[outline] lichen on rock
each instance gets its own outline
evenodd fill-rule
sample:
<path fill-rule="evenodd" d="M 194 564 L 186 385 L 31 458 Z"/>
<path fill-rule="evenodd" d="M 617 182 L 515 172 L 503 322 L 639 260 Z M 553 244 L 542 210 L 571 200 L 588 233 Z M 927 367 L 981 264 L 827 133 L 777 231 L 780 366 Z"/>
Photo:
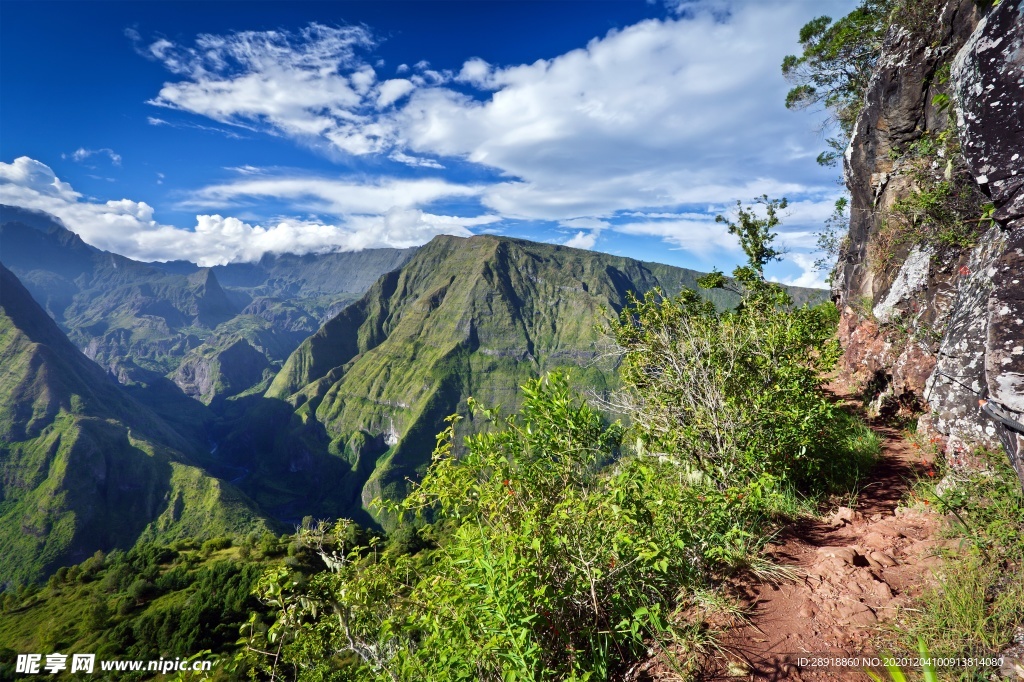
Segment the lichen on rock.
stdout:
<path fill-rule="evenodd" d="M 987 397 L 1018 420 L 1024 412 L 1024 141 L 1024 1 L 1004 0 L 985 12 L 969 0 L 947 0 L 925 36 L 895 25 L 887 37 L 846 154 L 844 173 L 851 196 L 850 234 L 835 271 L 833 295 L 843 310 L 839 336 L 847 354 L 841 367 L 846 379 L 917 403 L 925 409 L 918 428 L 940 438 L 950 462 L 968 464 L 965 454 L 977 446 L 1006 447 L 1014 459 L 1022 440 L 982 412 L 977 401 Z M 952 168 L 956 162 L 992 203 L 981 216 L 959 216 L 962 223 L 974 224 L 971 243 L 951 240 L 937 248 L 923 240 L 885 239 L 895 210 L 921 189 L 908 170 L 914 166 L 909 150 L 941 135 L 955 135 L 959 141 L 956 159 L 935 160 Z M 955 106 L 955 122 L 939 101 L 951 99 Z M 948 67 L 949 83 L 936 76 Z"/>

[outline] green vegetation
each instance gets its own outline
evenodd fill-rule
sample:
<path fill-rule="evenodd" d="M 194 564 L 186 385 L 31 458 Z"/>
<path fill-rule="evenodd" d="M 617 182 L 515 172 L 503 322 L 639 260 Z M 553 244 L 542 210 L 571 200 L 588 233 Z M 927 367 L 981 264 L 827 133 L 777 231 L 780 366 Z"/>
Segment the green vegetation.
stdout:
<path fill-rule="evenodd" d="M 213 655 L 231 653 L 240 628 L 260 605 L 252 594 L 259 578 L 268 567 L 281 564 L 289 539 L 254 534 L 242 537 L 219 536 L 199 545 L 190 541 L 179 541 L 170 546 L 141 542 L 127 552 L 98 553 L 81 564 L 60 568 L 45 585 L 27 584 L 13 587 L 0 594 L 0 650 L 3 663 L 14 658 L 8 652 L 93 652 L 99 657 L 121 660 L 185 657 L 206 651 Z M 284 559 L 296 570 L 309 570 L 316 556 L 301 552 Z M 217 667 L 218 677 L 227 677 L 227 671 Z M 144 674 L 123 679 L 145 679 Z"/>
<path fill-rule="evenodd" d="M 911 187 L 907 195 L 894 203 L 886 215 L 880 230 L 874 233 L 869 244 L 869 258 L 876 272 L 892 273 L 898 260 L 914 246 L 928 248 L 940 256 L 952 250 L 958 251 L 972 247 L 991 221 L 985 219 L 985 196 L 979 189 L 961 153 L 955 128 L 948 128 L 937 133 L 925 132 L 905 149 L 897 152 L 901 165 L 900 172 L 910 177 Z"/>
<path fill-rule="evenodd" d="M 915 492 L 915 499 L 928 504 L 946 517 L 947 548 L 942 552 L 943 564 L 935 573 L 936 583 L 899 621 L 896 634 L 907 647 L 918 637 L 924 638 L 934 655 L 940 657 L 991 656 L 1009 647 L 1024 620 L 1024 499 L 1015 474 L 1001 453 L 980 452 L 984 470 L 967 474 L 946 470 L 942 489 L 931 482 L 921 482 Z M 962 679 L 988 679 L 989 672 L 981 667 L 963 673 Z"/>
<path fill-rule="evenodd" d="M 784 289 L 763 279 L 763 265 L 779 253 L 770 245 L 780 203 L 763 198 L 767 219 L 741 207 L 737 224 L 723 218 L 750 258 L 730 282 L 717 272 L 704 279 L 703 285 L 738 287 L 741 298 L 735 309 L 720 311 L 691 291 L 669 300 L 653 292 L 628 304 L 610 326 L 623 358 L 622 385 L 611 400 L 632 422 L 630 427 L 609 423 L 577 394 L 559 371 L 525 383 L 518 412 L 507 418 L 471 399 L 468 416 L 487 427 L 458 441 L 459 415 L 441 435 L 424 478 L 402 502 L 382 502 L 392 517 L 404 521 L 387 546 L 354 541 L 348 521 L 300 533 L 297 541 L 316 550 L 330 569 L 307 580 L 283 567 L 265 573 L 256 591 L 275 618 L 268 628 L 257 615 L 246 630 L 239 659 L 256 677 L 274 675 L 304 679 L 567 679 L 608 679 L 653 646 L 685 674 L 715 641 L 716 625 L 731 608 L 722 581 L 741 570 L 772 576 L 777 571 L 758 555 L 774 527 L 818 496 L 849 486 L 877 452 L 877 441 L 865 437 L 865 429 L 834 410 L 823 391 L 821 373 L 835 362 L 833 306 L 795 308 Z"/>
<path fill-rule="evenodd" d="M 849 14 L 836 21 L 827 16 L 815 18 L 802 27 L 798 38 L 803 49 L 802 55 L 788 55 L 783 60 L 782 73 L 794 87 L 787 93 L 786 106 L 791 109 L 803 109 L 819 104 L 833 115 L 828 123 L 839 128 L 839 135 L 827 139 L 829 150 L 819 155 L 818 163 L 829 166 L 835 165 L 845 148 L 863 104 L 863 96 L 881 50 L 882 40 L 888 27 L 888 18 L 892 0 L 865 0 Z"/>
<path fill-rule="evenodd" d="M 825 282 L 832 283 L 832 272 L 840 253 L 846 246 L 848 242 L 849 218 L 849 198 L 844 196 L 836 201 L 833 212 L 825 222 L 824 226 L 817 236 L 816 246 L 819 253 L 824 254 L 814 262 L 814 267 L 817 272 L 824 272 L 829 273 Z"/>
<path fill-rule="evenodd" d="M 666 453 L 692 463 L 702 475 L 724 482 L 768 476 L 776 480 L 788 480 L 808 490 L 816 482 L 856 477 L 838 470 L 851 465 L 851 460 L 833 457 L 831 436 L 837 423 L 835 407 L 821 389 L 822 375 L 833 367 L 840 349 L 833 336 L 837 318 L 834 305 L 785 310 L 793 303 L 781 286 L 764 281 L 763 266 L 781 255 L 771 245 L 771 229 L 778 223 L 777 210 L 786 204 L 763 199 L 768 217 L 760 219 L 741 207 L 737 223 L 725 221 L 749 257 L 749 264 L 734 271 L 735 280 L 744 288 L 744 298 L 737 310 L 720 313 L 690 291 L 671 301 L 652 293 L 623 312 L 615 329 L 617 343 L 625 352 L 622 374 L 627 389 L 619 394 L 622 408 L 645 433 L 647 450 Z M 721 275 L 713 272 L 704 283 L 721 286 Z"/>
<path fill-rule="evenodd" d="M 7 269 L 0 266 L 0 394 L 6 397 L 0 405 L 0 585 L 43 578 L 75 558 L 89 556 L 97 549 L 130 548 L 138 539 L 172 539 L 184 536 L 203 538 L 220 533 L 266 529 L 250 502 L 232 486 L 211 476 L 195 465 L 193 448 L 156 415 L 138 404 L 74 347 Z"/>

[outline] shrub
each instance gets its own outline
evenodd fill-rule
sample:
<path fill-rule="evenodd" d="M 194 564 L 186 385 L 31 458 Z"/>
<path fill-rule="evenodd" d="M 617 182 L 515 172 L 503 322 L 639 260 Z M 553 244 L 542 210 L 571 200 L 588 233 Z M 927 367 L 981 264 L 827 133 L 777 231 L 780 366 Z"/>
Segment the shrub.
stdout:
<path fill-rule="evenodd" d="M 128 595 L 136 604 L 140 604 L 157 595 L 158 591 L 156 587 L 151 581 L 140 578 L 131 584 L 128 589 Z"/>
<path fill-rule="evenodd" d="M 265 633 L 254 619 L 248 631 L 248 663 L 258 669 L 272 664 L 255 652 L 281 647 L 281 656 L 313 680 L 356 665 L 364 677 L 388 679 L 605 679 L 656 641 L 680 640 L 696 647 L 709 637 L 700 599 L 724 572 L 749 564 L 763 537 L 764 509 L 771 506 L 778 487 L 772 477 L 753 477 L 742 486 L 718 487 L 671 461 L 621 454 L 623 427 L 606 423 L 598 413 L 570 391 L 566 377 L 556 374 L 526 385 L 521 413 L 503 420 L 474 403 L 474 414 L 496 422 L 497 430 L 467 438 L 462 449 L 454 444 L 455 420 L 441 437 L 430 469 L 420 485 L 392 512 L 434 519 L 434 529 L 443 528 L 438 548 L 422 555 L 378 551 L 376 543 L 353 548 L 344 542 L 348 524 L 340 521 L 329 543 L 318 535 L 315 543 L 332 569 L 305 582 L 283 568 L 267 571 L 258 590 L 263 602 L 275 608 L 275 621 Z"/>
<path fill-rule="evenodd" d="M 823 389 L 823 373 L 833 367 L 840 349 L 833 336 L 838 314 L 833 304 L 796 308 L 782 287 L 764 280 L 763 266 L 781 254 L 770 246 L 770 230 L 779 222 L 775 211 L 786 204 L 761 199 L 768 209 L 765 219 L 740 207 L 738 223 L 727 222 L 748 255 L 748 264 L 734 270 L 734 283 L 715 272 L 701 283 L 713 287 L 739 286 L 743 297 L 736 309 L 722 312 L 690 290 L 671 300 L 654 291 L 625 308 L 611 327 L 614 338 L 621 350 L 624 388 L 613 403 L 633 421 L 645 450 L 675 457 L 724 486 L 766 474 L 791 481 L 806 490 L 822 489 L 833 483 L 823 478 L 829 466 L 830 448 L 840 424 L 833 403 Z"/>

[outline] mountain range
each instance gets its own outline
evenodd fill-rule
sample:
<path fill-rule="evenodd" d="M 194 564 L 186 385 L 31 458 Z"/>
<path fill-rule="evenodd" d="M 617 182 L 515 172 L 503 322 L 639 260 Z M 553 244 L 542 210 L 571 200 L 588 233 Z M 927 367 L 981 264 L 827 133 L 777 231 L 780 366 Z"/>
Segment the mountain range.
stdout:
<path fill-rule="evenodd" d="M 132 398 L 109 375 L 74 346 L 6 266 L 0 269 L 0 438 L 0 582 L 37 579 L 66 564 L 81 561 L 98 549 L 127 548 L 140 539 L 170 539 L 226 532 L 247 532 L 269 528 L 251 501 L 228 482 L 211 475 L 198 463 L 202 452 L 149 409 Z"/>
<path fill-rule="evenodd" d="M 348 253 L 266 256 L 258 262 L 203 268 L 187 262 L 143 263 L 89 246 L 54 217 L 24 209 L 0 206 L 0 259 L 3 263 L 0 409 L 0 582 L 39 578 L 98 549 L 128 546 L 141 538 L 195 536 L 279 528 L 307 516 L 353 518 L 362 523 L 389 526 L 392 521 L 371 505 L 373 498 L 399 499 L 425 468 L 446 415 L 462 414 L 461 431 L 473 431 L 466 397 L 514 410 L 522 382 L 555 368 L 568 368 L 577 387 L 602 393 L 615 385 L 615 362 L 600 330 L 606 315 L 621 311 L 630 296 L 658 288 L 670 295 L 695 286 L 699 272 L 565 247 L 487 235 L 465 238 L 442 236 L 417 249 L 377 249 Z M 736 294 L 720 290 L 705 293 L 722 309 L 736 303 Z M 790 289 L 798 303 L 824 300 L 824 291 Z"/>

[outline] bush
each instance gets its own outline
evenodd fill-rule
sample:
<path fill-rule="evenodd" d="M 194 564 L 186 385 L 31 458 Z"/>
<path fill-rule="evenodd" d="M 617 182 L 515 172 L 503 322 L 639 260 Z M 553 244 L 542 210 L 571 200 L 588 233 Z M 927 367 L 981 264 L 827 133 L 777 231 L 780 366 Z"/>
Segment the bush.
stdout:
<path fill-rule="evenodd" d="M 942 262 L 950 259 L 941 257 L 973 246 L 981 235 L 992 223 L 988 204 L 962 154 L 955 129 L 951 128 L 937 133 L 925 133 L 904 151 L 902 173 L 910 177 L 912 185 L 906 196 L 895 202 L 885 214 L 881 228 L 871 236 L 868 246 L 869 257 L 876 273 L 893 276 L 908 251 L 915 246 L 926 247 L 939 256 Z"/>
<path fill-rule="evenodd" d="M 140 578 L 131 584 L 128 589 L 128 595 L 136 604 L 140 604 L 157 595 L 158 591 L 155 585 L 148 580 Z"/>
<path fill-rule="evenodd" d="M 219 537 L 211 538 L 202 543 L 200 550 L 202 555 L 205 557 L 209 557 L 212 553 L 231 547 L 233 543 L 232 538 L 225 536 L 221 536 Z"/>
<path fill-rule="evenodd" d="M 761 539 L 762 510 L 774 493 L 774 482 L 763 478 L 723 489 L 692 478 L 679 465 L 649 457 L 621 456 L 622 426 L 608 423 L 569 389 L 567 378 L 556 373 L 523 387 L 524 401 L 520 414 L 497 422 L 498 430 L 470 437 L 456 453 L 453 424 L 441 437 L 428 474 L 407 499 L 392 510 L 397 515 L 416 513 L 444 529 L 439 547 L 424 558 L 394 551 L 379 553 L 374 543 L 344 552 L 347 523 L 337 525 L 333 544 L 322 552 L 334 569 L 304 583 L 282 568 L 267 572 L 258 589 L 263 602 L 277 609 L 275 624 L 264 634 L 254 625 L 249 631 L 252 650 L 268 650 L 270 641 L 286 642 L 281 654 L 314 679 L 335 669 L 346 658 L 366 676 L 387 679 L 605 679 L 656 641 L 675 640 L 698 644 L 708 637 L 698 600 L 722 572 L 748 564 Z M 494 413 L 472 404 L 477 416 L 496 420 Z M 269 664 L 257 657 L 248 663 L 257 667 Z"/>
<path fill-rule="evenodd" d="M 840 425 L 833 402 L 823 389 L 823 374 L 832 368 L 840 352 L 834 333 L 838 315 L 833 303 L 795 309 L 785 289 L 764 279 L 763 266 L 781 255 L 771 245 L 771 229 L 779 223 L 776 211 L 786 203 L 760 198 L 767 209 L 766 219 L 740 207 L 737 224 L 720 217 L 739 238 L 750 262 L 734 271 L 733 283 L 716 272 L 701 281 L 704 287 L 739 287 L 742 297 L 736 309 L 721 313 L 694 292 L 685 291 L 672 301 L 653 291 L 623 310 L 611 330 L 624 358 L 621 370 L 624 386 L 613 404 L 632 420 L 645 450 L 674 457 L 725 486 L 769 475 L 792 482 L 807 492 L 828 488 L 834 482 L 827 480 L 831 448 Z"/>

